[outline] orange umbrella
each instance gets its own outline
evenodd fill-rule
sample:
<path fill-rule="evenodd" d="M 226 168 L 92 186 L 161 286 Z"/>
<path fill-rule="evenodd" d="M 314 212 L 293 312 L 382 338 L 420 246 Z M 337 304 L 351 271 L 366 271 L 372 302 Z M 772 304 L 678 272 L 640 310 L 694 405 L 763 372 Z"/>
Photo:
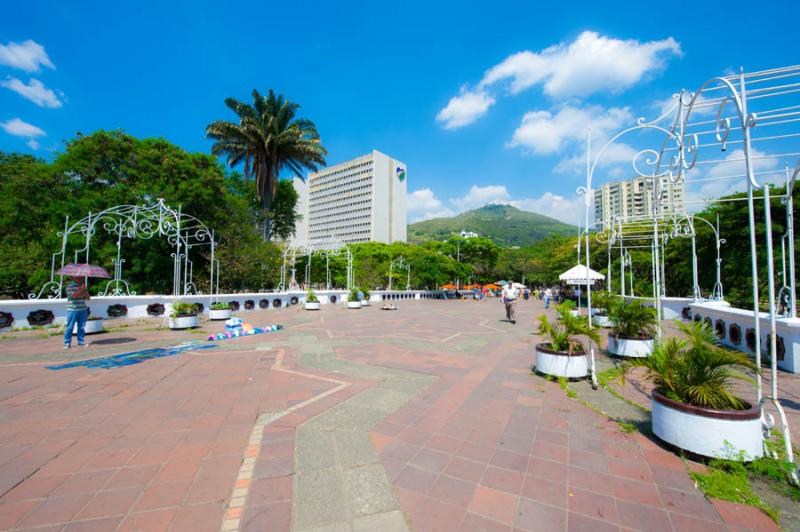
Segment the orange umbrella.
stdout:
<path fill-rule="evenodd" d="M 500 288 L 498 285 L 494 284 L 486 284 L 488 285 L 484 285 L 483 288 L 491 290 L 499 290 Z"/>
<path fill-rule="evenodd" d="M 451 283 L 449 283 L 442 286 L 441 289 L 448 290 L 452 290 L 456 289 L 456 286 Z"/>

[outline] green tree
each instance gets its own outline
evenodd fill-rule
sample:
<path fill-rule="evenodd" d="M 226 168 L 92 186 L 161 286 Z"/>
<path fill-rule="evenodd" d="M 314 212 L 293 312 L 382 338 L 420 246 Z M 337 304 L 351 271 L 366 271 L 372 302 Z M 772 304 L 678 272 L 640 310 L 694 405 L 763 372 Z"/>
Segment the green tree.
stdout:
<path fill-rule="evenodd" d="M 253 103 L 247 104 L 233 98 L 227 98 L 224 104 L 238 116 L 238 122 L 214 121 L 206 127 L 207 137 L 215 140 L 211 154 L 226 157 L 231 168 L 243 163 L 245 176 L 255 179 L 257 196 L 263 209 L 263 232 L 265 241 L 269 239 L 271 232 L 268 214 L 275 194 L 281 172 L 286 168 L 301 179 L 304 169 L 316 170 L 325 163 L 324 156 L 328 153 L 320 142 L 320 136 L 314 123 L 307 119 L 295 117 L 300 106 L 269 89 L 267 97 L 263 96 L 256 90 L 252 91 Z"/>
<path fill-rule="evenodd" d="M 273 238 L 275 235 L 283 240 L 287 240 L 295 234 L 297 220 L 298 222 L 303 216 L 297 212 L 298 194 L 290 180 L 280 180 L 277 185 L 269 216 L 271 222 Z"/>

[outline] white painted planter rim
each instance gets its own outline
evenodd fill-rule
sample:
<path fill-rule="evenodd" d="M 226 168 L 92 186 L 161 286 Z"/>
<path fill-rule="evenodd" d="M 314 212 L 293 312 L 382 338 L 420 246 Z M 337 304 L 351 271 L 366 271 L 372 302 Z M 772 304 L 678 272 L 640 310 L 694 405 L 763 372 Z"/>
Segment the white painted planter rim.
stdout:
<path fill-rule="evenodd" d="M 664 406 L 680 411 L 684 413 L 708 418 L 732 420 L 749 420 L 761 418 L 761 411 L 760 407 L 751 405 L 745 401 L 750 407 L 744 410 L 716 410 L 682 403 L 668 398 L 654 389 L 652 392 L 652 399 Z"/>

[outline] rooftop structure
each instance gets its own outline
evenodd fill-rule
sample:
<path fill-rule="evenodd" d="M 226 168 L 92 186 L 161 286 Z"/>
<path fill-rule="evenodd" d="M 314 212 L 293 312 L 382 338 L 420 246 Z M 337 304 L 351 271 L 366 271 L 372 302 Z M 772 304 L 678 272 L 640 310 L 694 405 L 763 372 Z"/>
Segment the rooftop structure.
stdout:
<path fill-rule="evenodd" d="M 298 207 L 304 219 L 297 225 L 293 245 L 315 247 L 334 238 L 345 243 L 354 243 L 374 241 L 389 243 L 400 241 L 405 242 L 407 238 L 406 205 L 407 182 L 405 164 L 373 149 L 371 153 L 321 170 L 310 174 L 305 182 L 295 178 L 294 185 L 299 195 Z"/>

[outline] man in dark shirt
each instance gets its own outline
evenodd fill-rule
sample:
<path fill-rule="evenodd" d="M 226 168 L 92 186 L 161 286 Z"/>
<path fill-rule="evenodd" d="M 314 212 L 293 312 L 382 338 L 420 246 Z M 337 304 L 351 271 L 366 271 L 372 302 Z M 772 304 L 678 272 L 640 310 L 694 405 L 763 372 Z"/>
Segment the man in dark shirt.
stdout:
<path fill-rule="evenodd" d="M 66 327 L 64 337 L 64 349 L 69 349 L 71 346 L 73 331 L 77 325 L 78 346 L 83 347 L 87 345 L 85 342 L 85 327 L 88 316 L 88 309 L 86 302 L 90 299 L 90 295 L 82 277 L 73 277 L 72 282 L 66 287 L 67 303 L 67 314 Z"/>

